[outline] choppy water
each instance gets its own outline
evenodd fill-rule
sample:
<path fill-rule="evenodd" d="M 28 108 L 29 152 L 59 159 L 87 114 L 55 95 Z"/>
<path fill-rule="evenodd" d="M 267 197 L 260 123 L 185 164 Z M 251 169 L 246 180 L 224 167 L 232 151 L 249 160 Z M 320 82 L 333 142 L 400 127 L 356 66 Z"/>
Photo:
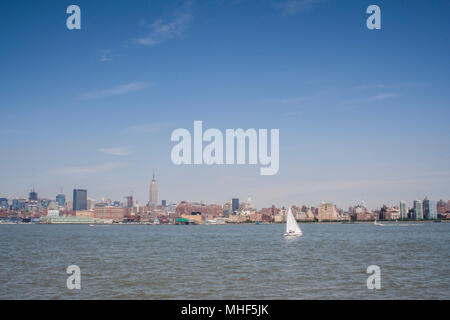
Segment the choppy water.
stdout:
<path fill-rule="evenodd" d="M 300 224 L 305 236 L 289 242 L 282 238 L 284 225 L 149 226 L 141 225 L 92 226 L 84 225 L 0 225 L 0 299 L 301 299 L 450 299 L 450 223 L 424 223 L 423 224 L 389 225 L 378 227 L 371 224 Z M 381 290 L 368 290 L 366 283 L 367 277 L 366 270 L 369 265 L 378 265 L 381 269 Z M 73 264 L 81 266 L 81 290 L 68 290 L 66 268 Z"/>

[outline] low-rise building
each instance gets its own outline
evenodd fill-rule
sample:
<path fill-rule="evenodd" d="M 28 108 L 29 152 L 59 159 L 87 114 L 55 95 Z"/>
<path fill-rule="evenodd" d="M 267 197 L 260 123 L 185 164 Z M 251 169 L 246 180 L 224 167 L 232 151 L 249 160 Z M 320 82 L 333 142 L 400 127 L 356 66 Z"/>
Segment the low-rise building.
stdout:
<path fill-rule="evenodd" d="M 94 217 L 97 219 L 112 220 L 118 222 L 122 222 L 126 213 L 126 208 L 110 206 L 106 206 L 104 207 L 95 207 L 94 210 Z"/>
<path fill-rule="evenodd" d="M 228 222 L 231 223 L 240 223 L 247 222 L 249 219 L 250 218 L 246 215 L 238 213 L 234 213 L 236 214 L 230 214 L 228 218 Z"/>
<path fill-rule="evenodd" d="M 75 216 L 78 217 L 85 217 L 94 218 L 94 211 L 88 210 L 76 210 L 75 212 Z"/>

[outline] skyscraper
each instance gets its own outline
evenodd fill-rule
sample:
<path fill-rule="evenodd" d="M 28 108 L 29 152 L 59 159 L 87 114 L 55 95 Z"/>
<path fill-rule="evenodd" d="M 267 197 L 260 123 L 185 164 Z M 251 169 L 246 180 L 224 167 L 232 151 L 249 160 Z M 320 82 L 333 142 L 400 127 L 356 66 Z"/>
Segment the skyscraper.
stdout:
<path fill-rule="evenodd" d="M 406 202 L 404 201 L 400 201 L 400 215 L 401 219 L 406 219 L 407 217 L 407 213 Z"/>
<path fill-rule="evenodd" d="M 133 196 L 127 196 L 126 199 L 126 205 L 128 208 L 132 208 L 133 206 Z"/>
<path fill-rule="evenodd" d="M 425 198 L 423 202 L 423 208 L 424 218 L 428 220 L 437 219 L 437 206 L 436 201 Z"/>
<path fill-rule="evenodd" d="M 74 189 L 73 192 L 73 209 L 74 211 L 83 210 L 87 210 L 87 190 L 81 189 Z"/>
<path fill-rule="evenodd" d="M 232 212 L 236 212 L 239 208 L 239 199 L 235 198 L 233 198 L 232 201 Z"/>
<path fill-rule="evenodd" d="M 0 198 L 0 208 L 7 208 L 9 207 L 8 203 L 8 199 L 6 198 Z"/>
<path fill-rule="evenodd" d="M 422 201 L 420 200 L 415 200 L 414 203 L 414 215 L 416 220 L 422 220 L 423 218 L 423 212 Z"/>
<path fill-rule="evenodd" d="M 150 205 L 152 205 L 156 206 L 158 202 L 158 187 L 157 182 L 155 176 L 155 172 L 153 172 L 153 178 L 150 185 L 149 196 L 149 201 Z"/>
<path fill-rule="evenodd" d="M 248 209 L 253 209 L 253 206 L 252 201 L 249 193 L 248 196 L 247 205 Z"/>
<path fill-rule="evenodd" d="M 56 197 L 56 201 L 58 204 L 58 206 L 63 207 L 65 204 L 65 195 L 63 194 L 58 194 Z"/>
<path fill-rule="evenodd" d="M 28 200 L 31 201 L 38 201 L 38 195 L 36 191 L 35 193 L 34 186 L 32 190 L 29 194 L 29 196 Z"/>

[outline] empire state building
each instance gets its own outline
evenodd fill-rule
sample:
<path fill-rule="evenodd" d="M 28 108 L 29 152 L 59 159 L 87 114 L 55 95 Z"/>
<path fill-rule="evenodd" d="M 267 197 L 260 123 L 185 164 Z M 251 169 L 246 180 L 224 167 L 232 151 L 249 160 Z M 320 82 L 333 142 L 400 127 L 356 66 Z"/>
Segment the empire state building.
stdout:
<path fill-rule="evenodd" d="M 155 177 L 155 173 L 153 171 L 153 178 L 150 185 L 149 196 L 149 204 L 152 205 L 156 206 L 158 202 L 158 187 L 157 182 Z"/>

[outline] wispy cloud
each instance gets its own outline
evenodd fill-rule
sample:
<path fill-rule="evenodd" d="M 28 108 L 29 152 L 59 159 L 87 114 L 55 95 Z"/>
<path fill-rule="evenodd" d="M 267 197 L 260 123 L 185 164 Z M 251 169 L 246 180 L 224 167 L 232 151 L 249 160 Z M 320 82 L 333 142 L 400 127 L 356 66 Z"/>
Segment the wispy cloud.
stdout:
<path fill-rule="evenodd" d="M 131 92 L 140 91 L 149 87 L 152 86 L 152 83 L 144 82 L 135 82 L 127 84 L 121 85 L 112 88 L 94 91 L 85 93 L 81 95 L 81 99 L 87 99 L 85 100 L 102 98 L 117 95 L 122 95 Z"/>
<path fill-rule="evenodd" d="M 110 162 L 108 163 L 101 164 L 97 165 L 80 167 L 68 167 L 56 169 L 52 171 L 52 173 L 70 175 L 83 174 L 100 173 L 113 170 L 117 168 L 123 167 L 127 165 L 126 163 L 118 162 Z"/>
<path fill-rule="evenodd" d="M 102 148 L 98 151 L 112 155 L 123 156 L 125 156 L 130 154 L 130 150 L 126 147 L 115 147 L 111 148 Z"/>
<path fill-rule="evenodd" d="M 192 18 L 191 6 L 191 2 L 186 2 L 182 7 L 175 11 L 170 19 L 158 19 L 149 25 L 148 26 L 151 31 L 145 36 L 137 39 L 137 42 L 142 45 L 153 46 L 170 39 L 182 37 L 183 33 L 189 26 L 191 22 Z"/>
<path fill-rule="evenodd" d="M 357 99 L 355 99 L 344 101 L 344 103 L 365 103 L 378 101 L 390 99 L 395 98 L 399 96 L 399 94 L 393 93 L 380 93 L 378 94 L 373 96 Z"/>
<path fill-rule="evenodd" d="M 102 50 L 101 53 L 100 62 L 107 62 L 112 60 L 112 50 L 106 49 L 107 50 Z"/>
<path fill-rule="evenodd" d="M 128 132 L 129 131 L 136 133 L 152 133 L 160 131 L 168 128 L 172 128 L 175 127 L 175 123 L 171 122 L 164 122 L 162 123 L 154 123 L 140 124 L 134 125 L 128 128 Z"/>
<path fill-rule="evenodd" d="M 319 3 L 325 1 L 323 0 L 288 0 L 280 3 L 276 3 L 275 6 L 279 8 L 284 14 L 293 15 L 305 10 L 309 9 L 315 5 Z"/>
<path fill-rule="evenodd" d="M 414 82 L 406 82 L 408 83 L 388 84 L 372 84 L 358 85 L 352 88 L 360 90 L 359 89 L 363 90 L 368 89 L 391 89 L 412 88 L 419 87 L 423 86 L 423 84 Z"/>
<path fill-rule="evenodd" d="M 118 57 L 120 57 L 124 55 L 120 53 L 118 53 L 110 49 L 105 49 L 100 51 L 100 56 L 99 61 L 105 63 L 105 62 L 109 62 Z"/>

